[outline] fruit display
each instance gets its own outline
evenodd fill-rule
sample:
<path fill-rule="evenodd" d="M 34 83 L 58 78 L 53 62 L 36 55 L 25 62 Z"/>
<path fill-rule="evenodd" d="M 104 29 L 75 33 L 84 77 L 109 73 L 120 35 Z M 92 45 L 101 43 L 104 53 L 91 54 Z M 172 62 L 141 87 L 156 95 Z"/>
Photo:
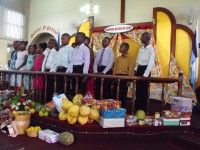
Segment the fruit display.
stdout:
<path fill-rule="evenodd" d="M 58 142 L 64 145 L 68 145 L 67 146 L 72 144 L 74 141 L 74 137 L 72 133 L 68 132 L 64 132 L 60 134 L 59 139 L 58 141 L 60 141 Z"/>
<path fill-rule="evenodd" d="M 38 133 L 41 129 L 41 127 L 40 126 L 36 126 L 34 127 L 32 126 L 28 128 L 27 127 L 26 132 L 29 137 L 38 137 Z"/>
<path fill-rule="evenodd" d="M 90 115 L 90 113 L 91 111 L 89 106 L 84 105 L 80 107 L 80 115 L 82 116 L 86 116 Z"/>
<path fill-rule="evenodd" d="M 169 111 L 164 111 L 163 117 L 169 119 L 173 119 L 180 118 L 181 114 L 181 112 Z"/>
<path fill-rule="evenodd" d="M 39 126 L 34 126 L 36 127 L 31 126 L 25 130 L 27 131 L 25 132 L 33 131 L 37 131 L 37 132 L 41 130 L 41 127 Z"/>
<path fill-rule="evenodd" d="M 62 105 L 61 107 L 63 111 L 62 110 L 59 114 L 59 120 L 63 121 L 67 120 L 69 124 L 75 124 L 77 121 L 80 125 L 84 125 L 87 123 L 92 123 L 94 120 L 98 122 L 100 116 L 96 106 L 96 100 L 93 100 L 89 102 L 91 103 L 86 103 L 84 100 L 84 99 L 83 95 L 79 94 L 77 94 L 73 99 L 73 101 L 72 102 L 65 98 L 62 99 Z"/>
<path fill-rule="evenodd" d="M 144 111 L 142 110 L 138 110 L 135 115 L 138 119 L 145 119 L 146 115 Z"/>
<path fill-rule="evenodd" d="M 62 107 L 61 105 L 62 110 L 67 111 L 68 111 L 69 108 L 74 105 L 72 102 L 65 98 L 63 100 Z"/>
<path fill-rule="evenodd" d="M 42 104 L 38 103 L 36 103 L 35 109 L 38 114 L 42 106 Z"/>
<path fill-rule="evenodd" d="M 83 95 L 82 94 L 79 94 L 75 95 L 75 96 L 72 101 L 73 103 L 78 105 L 81 106 L 83 105 Z"/>
<path fill-rule="evenodd" d="M 39 116 L 44 117 L 48 117 L 49 116 L 49 112 L 48 108 L 47 110 L 45 106 L 41 106 L 41 109 L 39 111 Z"/>
<path fill-rule="evenodd" d="M 60 119 L 58 120 L 65 121 L 67 120 L 67 112 L 66 114 L 63 110 L 62 113 L 61 111 L 58 117 Z"/>

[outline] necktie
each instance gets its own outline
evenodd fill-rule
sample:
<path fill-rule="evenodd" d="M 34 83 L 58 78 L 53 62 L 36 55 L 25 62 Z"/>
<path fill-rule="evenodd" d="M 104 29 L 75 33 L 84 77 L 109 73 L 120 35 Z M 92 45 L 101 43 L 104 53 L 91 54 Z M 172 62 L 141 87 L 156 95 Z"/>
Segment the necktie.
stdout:
<path fill-rule="evenodd" d="M 50 50 L 47 55 L 47 57 L 45 61 L 44 68 L 45 69 L 46 69 L 46 65 L 48 57 L 50 53 Z"/>
<path fill-rule="evenodd" d="M 103 57 L 105 50 L 106 49 L 103 49 L 100 56 L 98 65 L 101 66 L 102 65 Z"/>

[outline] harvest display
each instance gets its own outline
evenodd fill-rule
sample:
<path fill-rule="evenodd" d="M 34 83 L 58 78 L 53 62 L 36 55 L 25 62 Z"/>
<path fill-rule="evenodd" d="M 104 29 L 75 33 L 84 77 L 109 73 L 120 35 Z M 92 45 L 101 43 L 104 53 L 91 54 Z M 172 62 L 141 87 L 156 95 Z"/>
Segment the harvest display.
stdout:
<path fill-rule="evenodd" d="M 48 129 L 43 129 L 39 126 L 35 126 L 28 127 L 31 125 L 30 118 L 31 114 L 36 114 L 41 117 L 51 117 L 70 124 L 78 124 L 82 126 L 87 124 L 96 123 L 100 124 L 104 128 L 111 128 L 131 126 L 189 126 L 191 118 L 192 110 L 192 100 L 187 98 L 179 97 L 171 97 L 170 100 L 171 105 L 171 109 L 160 112 L 155 112 L 155 116 L 147 116 L 143 110 L 139 110 L 133 115 L 128 115 L 126 109 L 121 108 L 121 102 L 118 100 L 97 100 L 92 97 L 90 93 L 88 93 L 84 96 L 80 94 L 75 95 L 71 101 L 63 94 L 54 96 L 53 100 L 43 105 L 30 99 L 32 92 L 25 92 L 23 85 L 21 88 L 17 89 L 16 93 L 7 100 L 0 99 L 0 104 L 2 110 L 0 114 L 1 118 L 1 124 L 8 124 L 7 127 L 11 136 L 15 136 L 19 134 L 23 134 L 25 133 L 30 137 L 38 137 L 46 142 L 51 143 L 59 142 L 64 145 L 71 145 L 74 141 L 74 137 L 72 133 L 66 131 L 61 134 Z M 23 126 L 20 125 L 22 122 Z"/>

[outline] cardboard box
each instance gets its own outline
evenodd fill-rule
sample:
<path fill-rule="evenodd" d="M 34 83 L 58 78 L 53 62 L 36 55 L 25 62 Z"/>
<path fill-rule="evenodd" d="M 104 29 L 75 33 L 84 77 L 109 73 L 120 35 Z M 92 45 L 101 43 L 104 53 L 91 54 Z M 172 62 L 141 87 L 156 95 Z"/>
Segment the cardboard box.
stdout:
<path fill-rule="evenodd" d="M 180 118 L 180 126 L 190 126 L 191 120 L 191 118 Z"/>
<path fill-rule="evenodd" d="M 180 119 L 170 119 L 162 118 L 163 120 L 163 126 L 179 126 L 180 122 Z"/>
<path fill-rule="evenodd" d="M 181 112 L 181 114 L 180 118 L 191 118 L 192 114 L 192 112 Z"/>
<path fill-rule="evenodd" d="M 125 119 L 123 118 L 117 118 L 107 119 L 100 117 L 99 122 L 100 125 L 104 128 L 111 128 L 124 127 L 125 125 Z"/>
<path fill-rule="evenodd" d="M 58 142 L 59 136 L 60 134 L 49 129 L 47 129 L 39 131 L 39 139 L 46 141 L 48 143 L 54 143 Z"/>
<path fill-rule="evenodd" d="M 100 116 L 103 118 L 125 118 L 126 113 L 126 109 L 122 108 L 118 109 L 108 110 L 100 110 Z"/>
<path fill-rule="evenodd" d="M 181 97 L 170 97 L 171 106 L 171 110 L 173 111 L 182 112 L 192 112 L 192 99 Z"/>

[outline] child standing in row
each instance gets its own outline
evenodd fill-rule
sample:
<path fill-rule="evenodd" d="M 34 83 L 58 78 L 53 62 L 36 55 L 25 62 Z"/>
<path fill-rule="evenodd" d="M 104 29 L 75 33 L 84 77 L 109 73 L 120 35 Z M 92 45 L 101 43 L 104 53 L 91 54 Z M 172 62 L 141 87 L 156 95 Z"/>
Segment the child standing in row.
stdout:
<path fill-rule="evenodd" d="M 10 70 L 15 70 L 15 65 L 17 57 L 17 54 L 19 46 L 19 41 L 15 41 L 13 44 L 14 51 L 11 53 L 11 59 L 9 67 Z M 10 86 L 13 87 L 15 86 L 15 75 L 13 74 L 11 74 L 10 79 Z"/>
<path fill-rule="evenodd" d="M 35 52 L 34 63 L 33 71 L 41 71 L 42 67 L 43 60 L 45 56 L 43 53 L 43 51 L 47 48 L 47 44 L 45 43 L 41 43 L 40 45 L 39 43 Z M 39 76 L 35 77 L 33 81 L 33 86 L 35 89 L 39 89 L 39 99 L 41 102 L 42 98 L 43 82 L 43 78 L 40 74 Z"/>
<path fill-rule="evenodd" d="M 128 43 L 122 43 L 120 46 L 120 50 L 119 50 L 121 54 L 122 55 L 118 56 L 115 62 L 113 73 L 114 75 L 127 76 L 133 76 L 133 72 L 134 64 L 132 57 L 131 57 L 128 55 L 129 45 Z M 126 105 L 127 93 L 128 90 L 127 81 L 122 79 L 120 82 L 119 87 L 119 100 L 122 102 L 122 106 L 124 109 Z M 113 96 L 115 100 L 117 97 L 117 90 L 118 80 L 116 80 L 114 84 L 113 92 Z"/>
<path fill-rule="evenodd" d="M 36 47 L 32 45 L 31 45 L 28 51 L 29 54 L 28 55 L 27 61 L 25 67 L 25 71 L 32 71 L 33 70 L 34 60 L 34 55 Z M 29 88 L 30 82 L 32 86 L 32 80 L 29 75 L 25 75 L 24 78 L 24 86 L 27 91 Z"/>
<path fill-rule="evenodd" d="M 25 71 L 23 70 L 25 70 L 25 66 L 27 61 L 28 55 L 28 51 L 26 51 L 26 47 L 28 43 L 29 42 L 22 41 L 21 43 L 20 41 L 19 49 L 20 49 L 17 53 L 17 57 L 15 65 L 15 70 Z M 17 87 L 21 87 L 22 79 L 22 75 L 20 74 L 18 75 L 17 76 Z"/>
<path fill-rule="evenodd" d="M 90 52 L 90 60 L 89 71 L 87 72 L 92 73 L 93 73 L 93 69 L 94 59 L 94 54 L 93 50 L 89 47 L 90 42 L 90 38 L 88 37 L 86 37 L 84 42 L 85 46 L 87 46 L 89 48 Z M 93 78 L 89 78 L 88 80 L 87 78 L 87 84 L 86 93 L 90 92 L 94 99 L 94 79 Z"/>

